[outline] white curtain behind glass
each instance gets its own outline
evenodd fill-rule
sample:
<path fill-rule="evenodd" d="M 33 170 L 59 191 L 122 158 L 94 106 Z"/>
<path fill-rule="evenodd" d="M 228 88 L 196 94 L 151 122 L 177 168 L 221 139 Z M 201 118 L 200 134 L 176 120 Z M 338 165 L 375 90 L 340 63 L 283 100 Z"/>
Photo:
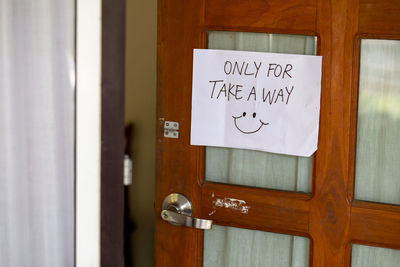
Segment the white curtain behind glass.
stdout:
<path fill-rule="evenodd" d="M 355 198 L 363 200 L 389 203 L 400 204 L 400 134 L 400 41 L 392 40 L 362 40 L 361 48 L 359 94 L 357 136 L 357 143 L 355 189 Z"/>
<path fill-rule="evenodd" d="M 394 267 L 399 266 L 400 258 L 400 250 L 390 249 L 380 247 L 376 247 L 360 245 L 352 245 L 352 256 L 351 267 Z"/>
<path fill-rule="evenodd" d="M 204 253 L 203 266 L 206 267 L 291 267 L 305 267 L 309 266 L 309 240 L 303 237 L 279 234 L 238 228 L 213 225 L 213 228 L 204 232 Z"/>
<path fill-rule="evenodd" d="M 74 75 L 75 11 L 74 0 L 0 0 L 0 266 L 15 267 L 24 267 L 33 266 L 44 267 L 73 266 L 74 262 Z"/>
<path fill-rule="evenodd" d="M 206 165 L 205 172 L 207 181 L 271 188 L 273 189 L 308 192 L 311 192 L 312 162 L 312 157 L 299 157 L 247 150 L 224 148 L 206 147 Z M 248 51 L 267 52 L 301 54 L 314 55 L 316 51 L 315 40 L 315 36 L 289 35 L 242 32 L 234 32 L 214 31 L 208 33 L 208 48 L 213 49 L 241 50 Z"/>

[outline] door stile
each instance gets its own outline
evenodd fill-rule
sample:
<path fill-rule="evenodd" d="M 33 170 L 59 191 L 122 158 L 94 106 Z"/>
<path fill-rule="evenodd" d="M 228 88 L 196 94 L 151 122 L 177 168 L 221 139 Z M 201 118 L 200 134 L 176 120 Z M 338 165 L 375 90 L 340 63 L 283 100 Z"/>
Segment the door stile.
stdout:
<path fill-rule="evenodd" d="M 320 52 L 323 57 L 322 78 L 321 106 L 319 144 L 319 148 L 316 153 L 316 173 L 314 197 L 311 201 L 310 226 L 310 234 L 313 241 L 313 252 L 310 266 L 349 266 L 350 262 L 349 243 L 349 238 L 351 202 L 347 198 L 348 187 L 349 139 L 351 90 L 352 86 L 353 52 L 353 37 L 357 30 L 358 10 L 356 1 L 330 1 L 318 0 L 317 11 L 317 30 L 319 34 L 321 43 Z"/>
<path fill-rule="evenodd" d="M 192 77 L 191 73 L 193 48 L 201 47 L 203 39 L 201 32 L 201 26 L 204 15 L 203 1 L 196 1 L 158 0 L 158 6 L 157 81 L 157 138 L 156 179 L 155 216 L 156 220 L 155 233 L 155 266 L 202 266 L 202 231 L 197 229 L 174 226 L 163 221 L 160 216 L 163 198 L 171 193 L 178 192 L 188 196 L 193 206 L 193 216 L 199 216 L 201 209 L 201 185 L 198 181 L 199 157 L 199 149 L 195 147 L 190 147 L 190 131 L 191 109 L 191 91 Z M 179 122 L 179 139 L 164 138 L 164 124 L 166 120 Z M 182 92 L 177 98 L 175 91 Z"/>

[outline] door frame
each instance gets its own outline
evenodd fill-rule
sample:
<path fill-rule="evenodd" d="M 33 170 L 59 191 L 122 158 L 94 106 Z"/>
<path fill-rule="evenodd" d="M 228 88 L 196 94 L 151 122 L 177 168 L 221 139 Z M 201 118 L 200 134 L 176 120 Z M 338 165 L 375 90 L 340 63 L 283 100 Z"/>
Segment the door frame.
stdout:
<path fill-rule="evenodd" d="M 100 252 L 101 260 L 101 266 L 124 266 L 124 186 L 123 181 L 124 167 L 124 145 L 125 71 L 125 0 L 102 0 L 102 45 L 101 56 L 102 60 L 101 69 L 101 140 L 101 226 Z"/>
<path fill-rule="evenodd" d="M 124 266 L 123 240 L 124 195 L 123 174 L 124 144 L 124 112 L 125 16 L 125 0 L 76 0 L 76 120 L 76 219 L 75 241 L 76 251 L 75 259 L 77 267 L 98 266 Z"/>

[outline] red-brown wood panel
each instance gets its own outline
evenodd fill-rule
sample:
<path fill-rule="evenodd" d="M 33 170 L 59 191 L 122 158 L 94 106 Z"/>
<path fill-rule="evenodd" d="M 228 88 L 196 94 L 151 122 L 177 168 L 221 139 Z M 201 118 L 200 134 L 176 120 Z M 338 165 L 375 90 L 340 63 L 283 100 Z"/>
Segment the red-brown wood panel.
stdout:
<path fill-rule="evenodd" d="M 312 262 L 313 266 L 348 266 L 350 258 L 347 251 L 348 243 L 348 234 L 350 226 L 350 202 L 347 198 L 348 184 L 348 179 L 350 111 L 352 80 L 353 41 L 357 28 L 357 2 L 346 0 L 331 1 L 319 0 L 317 14 L 317 31 L 320 37 L 320 53 L 323 57 L 320 127 L 318 149 L 316 153 L 315 185 L 313 198 L 310 207 L 310 232 L 313 242 L 313 249 Z"/>
<path fill-rule="evenodd" d="M 355 202 L 352 208 L 351 229 L 350 234 L 353 241 L 369 245 L 376 245 L 400 249 L 400 206 L 388 205 L 356 201 Z"/>
<path fill-rule="evenodd" d="M 360 0 L 359 19 L 360 33 L 375 33 L 396 34 L 400 34 L 400 0 Z"/>
<path fill-rule="evenodd" d="M 261 27 L 265 29 L 282 29 L 283 31 L 294 30 L 308 31 L 315 32 L 316 24 L 316 0 L 299 0 L 301 1 L 291 0 L 284 1 L 278 0 L 268 0 L 270 1 L 260 0 L 247 1 L 239 0 L 206 0 L 205 21 L 205 25 L 232 27 Z"/>
<path fill-rule="evenodd" d="M 178 192 L 189 197 L 194 207 L 193 216 L 200 216 L 201 195 L 200 186 L 196 181 L 197 177 L 197 166 L 199 159 L 198 153 L 199 149 L 189 145 L 190 127 L 192 64 L 192 56 L 193 48 L 200 47 L 203 42 L 203 35 L 200 29 L 203 17 L 203 1 L 186 1 L 170 0 L 166 1 L 160 0 L 158 4 L 158 44 L 157 73 L 158 77 L 157 84 L 157 139 L 155 216 L 156 220 L 155 235 L 155 266 L 201 266 L 202 258 L 202 230 L 174 226 L 162 220 L 160 216 L 162 201 L 169 193 Z M 164 120 L 179 121 L 179 139 L 164 138 L 163 133 Z"/>
<path fill-rule="evenodd" d="M 311 196 L 307 194 L 262 189 L 212 183 L 207 183 L 203 186 L 202 203 L 202 217 L 214 220 L 216 223 L 221 224 L 239 227 L 243 227 L 268 231 L 307 236 L 308 232 L 309 201 Z"/>

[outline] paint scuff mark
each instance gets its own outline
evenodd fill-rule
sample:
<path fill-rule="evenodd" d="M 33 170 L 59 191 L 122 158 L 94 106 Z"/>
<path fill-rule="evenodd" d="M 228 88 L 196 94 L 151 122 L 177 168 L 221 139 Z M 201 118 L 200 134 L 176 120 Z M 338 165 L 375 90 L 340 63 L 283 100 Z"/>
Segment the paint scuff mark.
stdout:
<path fill-rule="evenodd" d="M 212 216 L 214 213 L 215 215 L 216 210 L 215 209 L 213 210 L 207 215 Z"/>
<path fill-rule="evenodd" d="M 242 213 L 246 214 L 249 212 L 250 206 L 245 206 L 246 202 L 243 200 L 236 199 L 232 198 L 222 198 L 224 199 L 217 198 L 213 203 L 215 207 L 222 207 L 239 211 Z"/>

